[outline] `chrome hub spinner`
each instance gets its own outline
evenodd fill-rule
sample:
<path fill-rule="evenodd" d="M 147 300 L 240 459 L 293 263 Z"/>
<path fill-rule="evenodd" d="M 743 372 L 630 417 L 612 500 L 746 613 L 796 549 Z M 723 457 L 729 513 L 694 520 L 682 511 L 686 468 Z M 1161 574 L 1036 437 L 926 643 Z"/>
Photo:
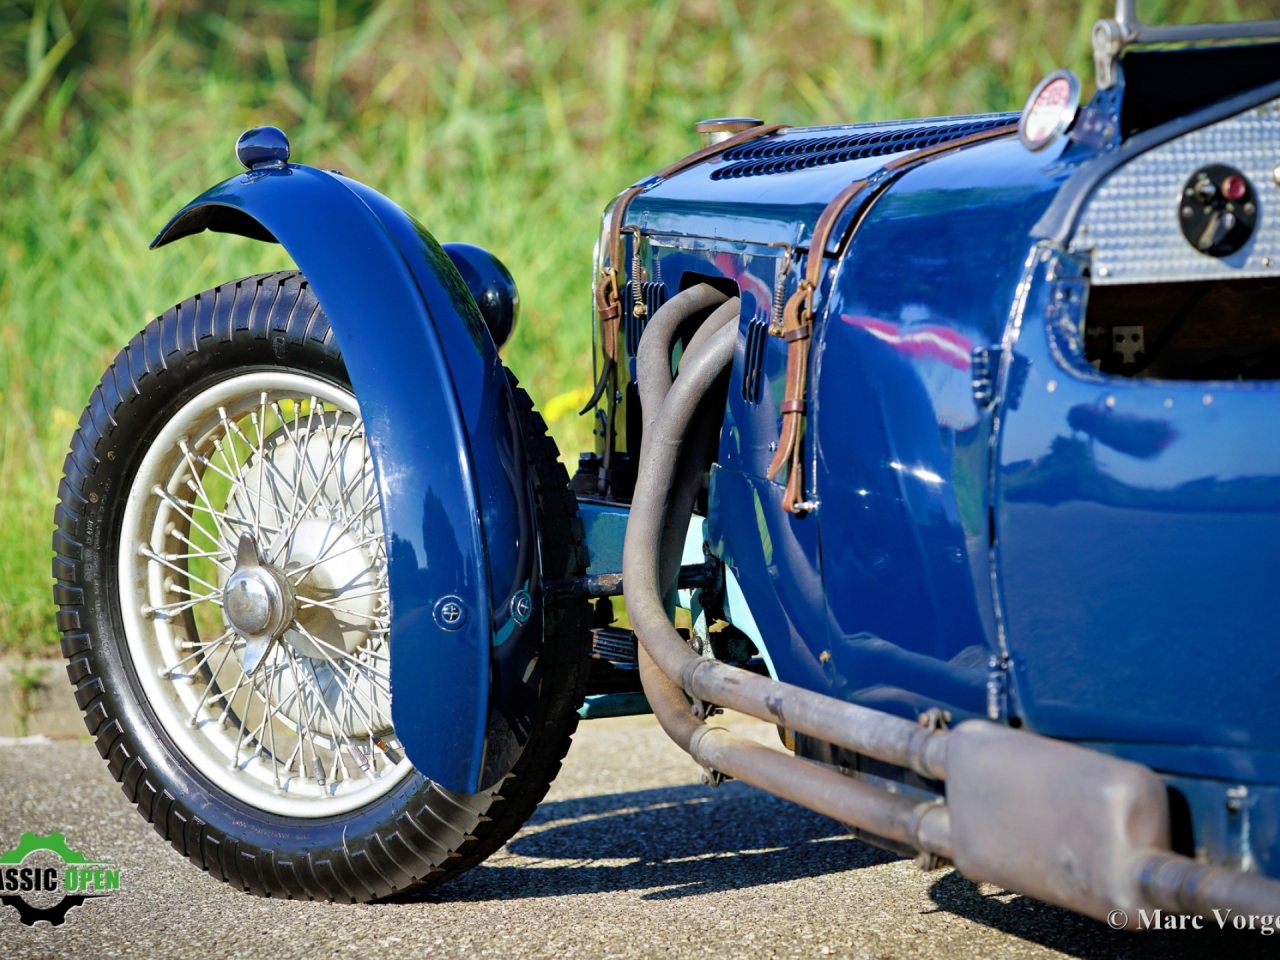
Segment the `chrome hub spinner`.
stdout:
<path fill-rule="evenodd" d="M 294 589 L 287 577 L 272 565 L 262 561 L 255 537 L 245 532 L 239 539 L 235 568 L 229 576 L 223 590 L 223 607 L 229 625 L 246 641 L 243 666 L 247 674 L 255 671 L 271 642 L 281 636 L 295 616 L 296 599 Z"/>

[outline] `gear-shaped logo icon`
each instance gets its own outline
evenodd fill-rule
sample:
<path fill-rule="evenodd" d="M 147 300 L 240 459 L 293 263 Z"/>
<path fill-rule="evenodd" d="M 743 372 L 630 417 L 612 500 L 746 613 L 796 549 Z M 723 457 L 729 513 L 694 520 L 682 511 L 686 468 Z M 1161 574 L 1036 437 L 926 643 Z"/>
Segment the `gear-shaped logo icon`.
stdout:
<path fill-rule="evenodd" d="M 82 853 L 69 847 L 64 834 L 56 831 L 44 836 L 29 832 L 22 834 L 17 846 L 0 854 L 0 902 L 17 910 L 22 924 L 29 926 L 43 920 L 55 927 L 63 924 L 69 911 L 87 900 L 104 895 L 100 890 L 119 888 L 119 870 L 101 869 L 103 862 L 90 860 Z M 53 867 L 37 868 L 22 866 L 29 856 L 40 851 L 51 853 L 63 862 L 62 872 Z M 63 895 L 60 901 L 49 906 L 38 906 L 28 902 L 23 893 L 55 893 L 60 891 Z"/>
<path fill-rule="evenodd" d="M 46 836 L 40 836 L 31 832 L 25 832 L 20 838 L 18 846 L 0 855 L 0 864 L 19 864 L 30 854 L 38 850 L 48 850 L 61 857 L 64 863 L 89 863 L 82 853 L 72 850 L 66 843 L 65 835 L 59 832 L 52 832 Z"/>

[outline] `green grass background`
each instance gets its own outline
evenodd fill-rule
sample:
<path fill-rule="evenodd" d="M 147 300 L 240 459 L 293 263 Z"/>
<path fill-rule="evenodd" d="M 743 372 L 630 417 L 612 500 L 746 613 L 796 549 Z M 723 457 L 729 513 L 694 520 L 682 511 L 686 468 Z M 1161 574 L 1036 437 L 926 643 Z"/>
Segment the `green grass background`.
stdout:
<path fill-rule="evenodd" d="M 296 161 L 343 170 L 394 198 L 444 241 L 465 240 L 490 248 L 510 266 L 521 289 L 523 315 L 505 357 L 549 417 L 567 462 L 589 444 L 589 428 L 573 406 L 590 377 L 590 255 L 603 205 L 626 184 L 697 147 L 692 123 L 708 116 L 749 115 L 788 124 L 828 123 L 1018 108 L 1039 76 L 1064 64 L 1090 79 L 1089 26 L 1111 10 L 1105 0 L 653 0 L 515 0 L 253 0 L 28 0 L 0 4 L 0 652 L 36 656 L 54 649 L 49 543 L 56 486 L 71 431 L 103 367 L 142 324 L 185 296 L 234 277 L 290 265 L 280 247 L 207 232 L 151 254 L 146 245 L 174 210 L 208 186 L 238 172 L 232 144 L 244 127 L 272 122 L 289 132 Z M 1150 23 L 1280 16 L 1278 0 L 1142 0 L 1139 12 Z"/>

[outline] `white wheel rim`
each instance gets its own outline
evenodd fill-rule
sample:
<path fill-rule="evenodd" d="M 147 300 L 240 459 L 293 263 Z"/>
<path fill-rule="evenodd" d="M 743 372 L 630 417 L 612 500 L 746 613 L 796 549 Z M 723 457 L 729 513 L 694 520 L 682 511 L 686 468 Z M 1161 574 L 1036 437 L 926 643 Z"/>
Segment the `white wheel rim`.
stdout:
<path fill-rule="evenodd" d="M 204 776 L 238 800 L 267 812 L 294 817 L 323 817 L 349 812 L 383 796 L 411 771 L 391 724 L 388 632 L 390 607 L 380 499 L 358 406 L 351 393 L 314 377 L 279 371 L 248 373 L 217 383 L 186 404 L 167 422 L 143 458 L 128 496 L 120 538 L 119 589 L 128 650 L 147 699 L 169 738 Z M 251 673 L 244 672 L 245 643 L 222 612 L 222 588 L 236 561 L 237 540 L 245 531 L 255 536 L 263 558 L 281 570 L 297 591 L 296 613 Z"/>

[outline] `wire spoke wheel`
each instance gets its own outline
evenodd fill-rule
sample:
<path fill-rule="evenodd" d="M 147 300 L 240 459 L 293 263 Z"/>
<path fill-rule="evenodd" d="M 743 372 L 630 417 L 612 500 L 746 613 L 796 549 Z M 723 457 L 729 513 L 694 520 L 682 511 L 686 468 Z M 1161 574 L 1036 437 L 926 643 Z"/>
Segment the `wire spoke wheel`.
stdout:
<path fill-rule="evenodd" d="M 200 771 L 236 798 L 264 810 L 296 816 L 327 816 L 362 805 L 386 792 L 412 769 L 399 748 L 392 725 L 388 637 L 390 618 L 387 564 L 377 483 L 357 402 L 351 394 L 325 381 L 285 371 L 244 374 L 216 384 L 189 401 L 168 421 L 140 464 L 126 510 L 120 539 L 120 595 L 141 601 L 124 611 L 130 656 L 163 727 Z M 270 630 L 237 610 L 247 602 L 228 592 L 238 577 L 241 595 L 261 585 L 242 572 L 248 562 L 269 591 L 273 577 L 286 598 Z M 242 543 L 254 554 L 240 559 Z"/>
<path fill-rule="evenodd" d="M 390 563 L 373 452 L 337 339 L 305 276 L 289 271 L 245 278 L 202 292 L 165 312 L 123 347 L 90 397 L 65 461 L 55 516 L 54 593 L 67 668 L 88 732 L 127 799 L 173 848 L 211 876 L 262 896 L 366 902 L 449 880 L 499 850 L 532 814 L 558 770 L 578 721 L 591 652 L 587 600 L 564 601 L 543 609 L 536 714 L 507 780 L 475 794 L 449 791 L 414 768 L 392 722 Z M 537 557 L 546 578 L 580 577 L 589 564 L 581 521 L 554 443 L 528 395 L 507 375 L 537 513 Z M 413 695 L 415 675 L 402 664 L 395 693 Z M 446 732 L 416 731 L 413 745 Z M 370 348 L 399 350 L 393 338 Z"/>

